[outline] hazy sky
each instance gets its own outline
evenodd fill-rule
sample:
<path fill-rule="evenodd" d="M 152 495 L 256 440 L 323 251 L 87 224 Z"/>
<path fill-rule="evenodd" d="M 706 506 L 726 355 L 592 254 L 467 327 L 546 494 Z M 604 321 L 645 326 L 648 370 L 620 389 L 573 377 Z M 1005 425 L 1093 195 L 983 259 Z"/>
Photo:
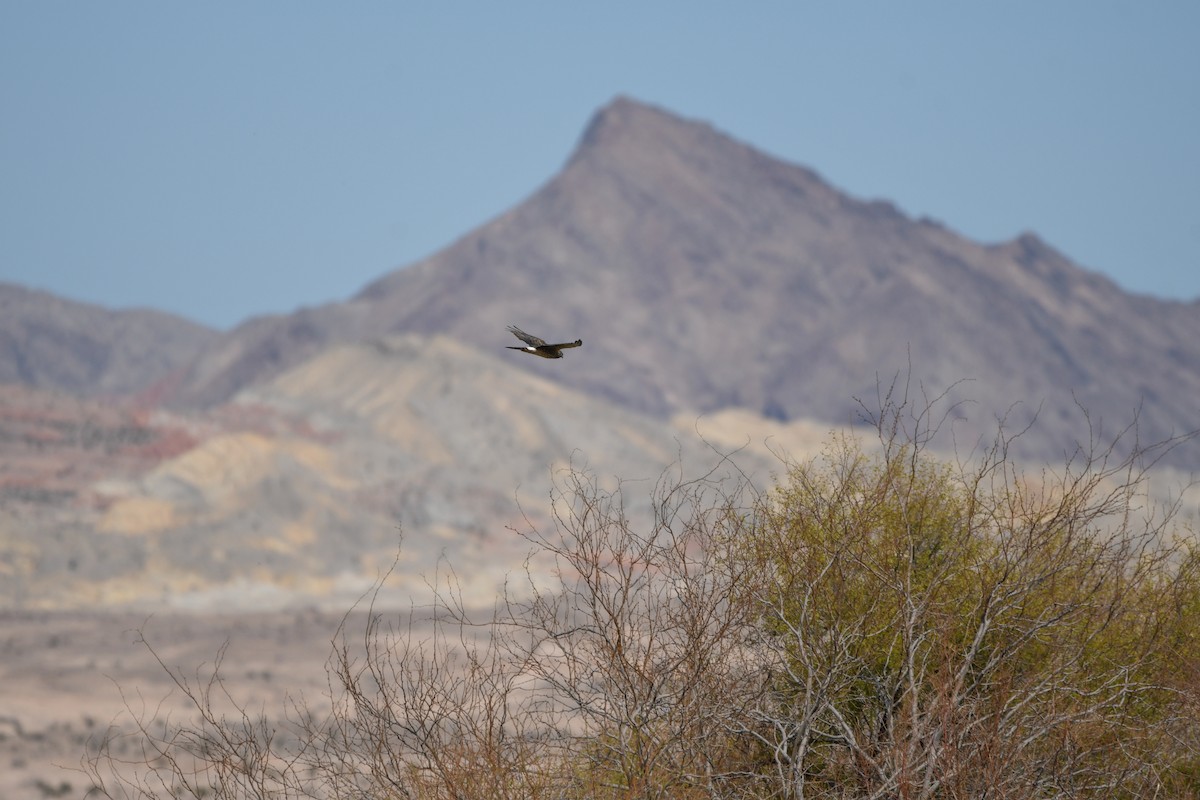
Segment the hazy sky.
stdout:
<path fill-rule="evenodd" d="M 372 278 L 428 255 L 527 197 L 560 168 L 592 113 L 620 93 L 702 120 L 774 155 L 809 166 L 854 196 L 890 199 L 912 216 L 928 215 L 977 240 L 995 243 L 1031 229 L 1083 266 L 1106 273 L 1127 289 L 1186 300 L 1200 297 L 1200 2 L 731 2 L 275 3 L 0 2 L 0 278 L 112 307 L 153 306 L 224 328 L 255 314 L 287 311 L 349 296 Z"/>

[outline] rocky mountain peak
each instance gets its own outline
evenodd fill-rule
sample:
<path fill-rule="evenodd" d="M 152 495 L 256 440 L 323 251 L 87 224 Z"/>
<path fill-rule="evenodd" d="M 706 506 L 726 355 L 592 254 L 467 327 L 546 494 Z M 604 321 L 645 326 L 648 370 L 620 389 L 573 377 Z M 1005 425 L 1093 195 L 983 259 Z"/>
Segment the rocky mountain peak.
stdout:
<path fill-rule="evenodd" d="M 1200 412 L 1200 317 L 1192 306 L 1127 295 L 1105 278 L 1082 269 L 1031 232 L 998 246 L 974 243 L 944 226 L 911 219 L 889 202 L 859 200 L 836 189 L 810 169 L 771 157 L 711 126 L 620 96 L 595 113 L 563 170 L 522 203 L 421 262 L 383 276 L 350 301 L 249 322 L 210 345 L 177 385 L 176 406 L 208 406 L 222 402 L 246 386 L 263 382 L 333 344 L 397 333 L 446 334 L 477 349 L 503 353 L 507 325 L 516 323 L 538 335 L 583 338 L 587 346 L 560 365 L 517 361 L 519 368 L 658 418 L 741 407 L 782 419 L 813 418 L 841 425 L 854 419 L 857 397 L 875 397 L 877 382 L 911 370 L 911 381 L 935 391 L 958 384 L 956 397 L 972 401 L 968 437 L 988 430 L 1015 403 L 1037 410 L 1046 427 L 1027 439 L 1030 455 L 1056 459 L 1088 432 L 1078 406 L 1115 422 L 1128 422 L 1139 407 L 1144 441 L 1194 428 Z"/>

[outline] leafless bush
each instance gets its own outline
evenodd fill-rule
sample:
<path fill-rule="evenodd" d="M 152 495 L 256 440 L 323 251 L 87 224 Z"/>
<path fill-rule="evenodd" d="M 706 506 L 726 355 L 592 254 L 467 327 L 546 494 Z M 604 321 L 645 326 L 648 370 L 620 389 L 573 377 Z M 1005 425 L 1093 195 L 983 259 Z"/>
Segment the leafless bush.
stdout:
<path fill-rule="evenodd" d="M 305 763 L 312 753 L 317 732 L 308 710 L 294 703 L 277 711 L 284 716 L 282 729 L 264 709 L 257 713 L 239 703 L 229 692 L 221 674 L 225 648 L 220 651 L 209 669 L 198 668 L 191 676 L 167 665 L 149 643 L 142 642 L 185 698 L 194 713 L 180 724 L 163 711 L 163 702 L 149 707 L 142 695 L 126 696 L 127 726 L 113 726 L 85 758 L 83 768 L 94 783 L 88 797 L 139 798 L 215 798 L 219 797 L 264 798 L 305 796 Z"/>
<path fill-rule="evenodd" d="M 524 531 L 537 553 L 554 558 L 556 580 L 549 588 L 531 583 L 527 599 L 506 602 L 505 646 L 511 659 L 522 662 L 548 712 L 545 720 L 567 746 L 559 761 L 572 768 L 565 794 L 584 797 L 721 797 L 737 795 L 747 782 L 744 745 L 736 734 L 743 711 L 762 691 L 761 670 L 747 644 L 755 613 L 747 598 L 736 591 L 751 564 L 728 557 L 732 546 L 749 533 L 753 520 L 744 481 L 718 480 L 714 472 L 694 482 L 666 474 L 652 494 L 648 522 L 632 524 L 622 489 L 603 491 L 593 477 L 573 470 L 566 475 L 555 505 L 556 521 L 552 532 Z"/>

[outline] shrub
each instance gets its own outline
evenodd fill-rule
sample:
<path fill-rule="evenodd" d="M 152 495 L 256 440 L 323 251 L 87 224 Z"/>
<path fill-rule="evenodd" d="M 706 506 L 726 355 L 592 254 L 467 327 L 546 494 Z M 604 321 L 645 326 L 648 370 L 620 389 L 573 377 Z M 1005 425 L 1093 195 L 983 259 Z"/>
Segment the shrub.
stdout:
<path fill-rule="evenodd" d="M 88 765 L 104 796 L 407 798 L 1082 797 L 1193 796 L 1200 792 L 1200 552 L 1177 537 L 1170 508 L 1158 514 L 1141 496 L 1146 470 L 1170 443 L 1119 458 L 1114 446 L 1079 454 L 1058 472 L 1022 473 L 1009 457 L 1006 434 L 967 464 L 938 460 L 928 452 L 929 416 L 886 401 L 870 451 L 856 439 L 835 436 L 819 459 L 789 463 L 774 489 L 759 491 L 728 462 L 695 481 L 667 472 L 651 494 L 650 513 L 638 517 L 622 486 L 606 491 L 593 476 L 575 468 L 558 477 L 552 528 L 519 531 L 534 547 L 530 562 L 553 565 L 548 585 L 534 569 L 481 620 L 471 618 L 452 580 L 437 588 L 426 626 L 390 624 L 373 609 L 361 639 L 341 631 L 329 663 L 331 705 L 325 710 L 294 704 L 282 722 L 244 713 L 228 719 L 213 711 L 220 671 L 198 685 L 174 676 L 195 706 L 195 720 L 179 727 L 138 723 L 145 758 L 138 776 L 117 780 L 111 746 Z"/>

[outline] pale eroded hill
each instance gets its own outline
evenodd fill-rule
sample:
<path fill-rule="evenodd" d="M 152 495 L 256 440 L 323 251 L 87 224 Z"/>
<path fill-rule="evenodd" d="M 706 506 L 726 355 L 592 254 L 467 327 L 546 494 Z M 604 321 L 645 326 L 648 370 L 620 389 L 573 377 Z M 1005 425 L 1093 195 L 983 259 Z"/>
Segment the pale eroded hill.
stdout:
<path fill-rule="evenodd" d="M 635 511 L 649 508 L 649 494 L 664 468 L 679 462 L 687 474 L 698 475 L 720 460 L 717 451 L 696 437 L 694 421 L 675 427 L 627 411 L 515 368 L 519 353 L 487 355 L 445 337 L 396 336 L 332 348 L 261 385 L 245 391 L 195 425 L 204 430 L 191 448 L 142 470 L 92 483 L 85 492 L 92 502 L 73 504 L 69 517 L 33 514 L 2 532 L 9 548 L 27 553 L 6 604 L 33 607 L 118 607 L 259 608 L 314 603 L 343 609 L 390 567 L 405 534 L 391 585 L 401 595 L 419 587 L 445 556 L 469 582 L 475 601 L 489 602 L 506 574 L 519 569 L 529 547 L 511 530 L 546 524 L 553 477 L 572 467 L 589 470 L 604 486 L 623 480 Z M 49 553 L 103 552 L 104 559 L 82 558 L 69 570 L 39 570 Z M 743 452 L 738 466 L 767 476 L 766 457 Z"/>

